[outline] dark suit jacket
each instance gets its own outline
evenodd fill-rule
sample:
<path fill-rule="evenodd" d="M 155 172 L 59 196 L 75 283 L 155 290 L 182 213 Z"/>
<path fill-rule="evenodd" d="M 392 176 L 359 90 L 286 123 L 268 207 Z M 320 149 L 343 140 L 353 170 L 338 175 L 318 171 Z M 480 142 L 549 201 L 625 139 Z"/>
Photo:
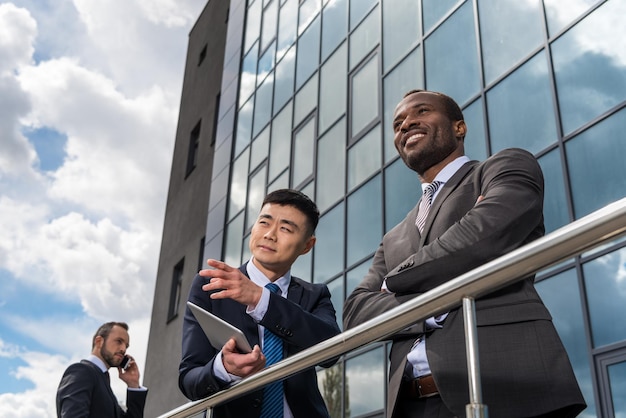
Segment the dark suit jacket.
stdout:
<path fill-rule="evenodd" d="M 346 328 L 360 324 L 489 261 L 505 254 L 544 235 L 543 212 L 543 178 L 540 167 L 532 155 L 520 149 L 507 149 L 480 163 L 472 161 L 462 166 L 443 187 L 433 203 L 422 236 L 415 225 L 417 206 L 395 227 L 385 235 L 366 277 L 347 299 L 344 308 L 344 323 Z M 564 411 L 562 417 L 575 416 L 585 405 L 566 353 L 551 321 L 551 316 L 534 288 L 534 277 L 526 277 L 511 285 L 478 299 L 476 305 L 483 400 L 492 417 L 529 417 L 561 408 L 571 409 L 571 414 Z M 459 416 L 465 416 L 464 408 L 469 402 L 469 395 L 462 311 L 457 308 L 450 312 L 442 329 L 427 332 L 426 346 L 429 365 L 443 401 L 450 410 Z M 417 335 L 425 331 L 422 320 L 407 331 L 394 335 L 390 358 L 387 416 L 392 416 L 408 353 Z M 385 276 L 388 289 L 394 293 L 382 293 L 380 289 Z M 485 198 L 477 204 L 480 195 Z"/>
<path fill-rule="evenodd" d="M 127 390 L 127 412 L 123 411 L 118 402 L 105 375 L 98 366 L 87 360 L 81 360 L 81 362 L 70 365 L 66 370 L 59 385 L 56 398 L 57 416 L 61 418 L 142 418 L 143 414 L 147 391 L 135 391 Z"/>
<path fill-rule="evenodd" d="M 284 357 L 294 354 L 340 333 L 328 288 L 323 284 L 312 284 L 292 276 L 287 298 L 271 294 L 267 313 L 261 323 L 265 327 L 273 330 L 284 340 Z M 188 307 L 185 313 L 182 344 L 182 358 L 179 369 L 179 386 L 184 395 L 192 400 L 205 398 L 227 387 L 227 383 L 220 380 L 213 374 L 213 362 L 221 347 L 213 348 Z M 231 299 L 210 300 L 208 293 L 202 290 L 202 286 L 208 282 L 209 278 L 196 275 L 190 290 L 189 300 L 232 324 L 243 331 L 252 346 L 259 344 L 258 325 L 246 312 L 245 306 Z M 302 417 L 328 417 L 329 415 L 318 388 L 315 368 L 310 368 L 284 380 L 284 387 L 286 399 L 295 418 Z M 259 417 L 263 394 L 262 388 L 215 408 L 213 417 L 218 418 L 246 418 Z M 239 269 L 247 275 L 245 265 Z M 334 360 L 321 366 L 330 367 Z"/>

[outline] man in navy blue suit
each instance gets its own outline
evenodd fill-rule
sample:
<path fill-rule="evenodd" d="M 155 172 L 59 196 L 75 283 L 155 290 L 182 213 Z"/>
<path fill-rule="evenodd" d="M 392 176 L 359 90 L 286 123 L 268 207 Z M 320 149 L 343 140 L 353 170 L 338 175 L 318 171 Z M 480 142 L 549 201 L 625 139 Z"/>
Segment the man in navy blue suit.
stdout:
<path fill-rule="evenodd" d="M 314 232 L 319 219 L 319 212 L 314 202 L 300 192 L 283 188 L 267 195 L 251 232 L 249 244 L 252 258 L 238 269 L 223 262 L 209 259 L 208 264 L 212 269 L 203 270 L 194 278 L 188 300 L 232 324 L 242 330 L 253 347 L 252 352 L 246 354 L 238 352 L 232 339 L 222 347 L 212 347 L 191 311 L 187 307 L 183 327 L 182 358 L 179 369 L 179 386 L 184 395 L 193 400 L 207 397 L 264 368 L 266 360 L 263 350 L 262 330 L 268 328 L 282 340 L 284 357 L 294 354 L 340 333 L 329 290 L 325 284 L 314 284 L 290 275 L 291 266 L 300 255 L 308 253 L 315 244 Z M 284 380 L 284 417 L 329 417 L 328 412 L 318 388 L 315 369 L 312 367 Z M 260 416 L 264 398 L 262 388 L 215 408 L 212 415 L 216 418 L 231 417 L 243 418 Z M 264 287 L 271 282 L 279 286 L 279 293 L 273 293 Z M 331 361 L 321 366 L 329 367 L 335 362 Z"/>
<path fill-rule="evenodd" d="M 142 417 L 147 394 L 147 389 L 141 386 L 139 382 L 140 378 L 139 368 L 132 357 L 126 354 L 129 343 L 128 325 L 123 322 L 108 322 L 99 327 L 93 338 L 92 345 L 92 353 L 88 358 L 69 366 L 66 370 L 59 385 L 56 398 L 57 416 L 61 418 L 87 417 L 92 418 L 138 418 Z M 120 407 L 110 385 L 110 379 L 108 370 L 112 368 L 118 368 L 118 377 L 128 385 L 127 394 L 127 410 L 125 411 Z M 128 358 L 130 364 L 124 370 L 121 366 L 124 357 Z"/>

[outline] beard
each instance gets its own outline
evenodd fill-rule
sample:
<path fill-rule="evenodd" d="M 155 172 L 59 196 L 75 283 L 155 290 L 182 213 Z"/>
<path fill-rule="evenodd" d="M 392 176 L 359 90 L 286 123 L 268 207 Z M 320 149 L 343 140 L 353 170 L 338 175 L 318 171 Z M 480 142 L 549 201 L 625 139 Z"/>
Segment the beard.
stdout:
<path fill-rule="evenodd" d="M 421 176 L 429 169 L 442 161 L 455 151 L 458 147 L 458 139 L 453 136 L 443 135 L 445 136 L 436 135 L 423 144 L 418 144 L 418 148 L 408 150 L 408 152 L 404 149 L 399 152 L 402 159 L 409 168 L 416 172 Z"/>
<path fill-rule="evenodd" d="M 123 357 L 121 358 L 116 358 L 115 355 L 116 353 L 109 352 L 106 348 L 104 343 L 100 351 L 100 354 L 102 358 L 107 363 L 109 367 L 118 367 L 123 359 Z"/>

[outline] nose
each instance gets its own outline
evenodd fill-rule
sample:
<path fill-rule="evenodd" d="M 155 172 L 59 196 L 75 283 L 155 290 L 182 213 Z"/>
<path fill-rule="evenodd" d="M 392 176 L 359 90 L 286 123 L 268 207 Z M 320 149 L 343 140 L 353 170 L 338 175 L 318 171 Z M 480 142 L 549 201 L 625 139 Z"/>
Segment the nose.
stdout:
<path fill-rule="evenodd" d="M 269 228 L 268 228 L 263 236 L 266 239 L 273 241 L 275 241 L 276 237 L 276 231 L 274 226 L 273 226 Z"/>
<path fill-rule="evenodd" d="M 409 131 L 412 127 L 419 125 L 419 120 L 416 118 L 411 114 L 409 114 L 402 122 L 400 129 L 401 132 L 405 132 Z"/>

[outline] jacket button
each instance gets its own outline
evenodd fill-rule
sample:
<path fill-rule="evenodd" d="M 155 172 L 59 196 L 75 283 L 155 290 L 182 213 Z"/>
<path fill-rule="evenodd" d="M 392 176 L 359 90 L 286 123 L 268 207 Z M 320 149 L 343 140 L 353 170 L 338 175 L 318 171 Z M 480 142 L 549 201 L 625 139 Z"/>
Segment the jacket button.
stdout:
<path fill-rule="evenodd" d="M 252 403 L 252 405 L 255 409 L 256 408 L 260 407 L 261 403 L 261 399 L 257 398 L 255 398 Z"/>

